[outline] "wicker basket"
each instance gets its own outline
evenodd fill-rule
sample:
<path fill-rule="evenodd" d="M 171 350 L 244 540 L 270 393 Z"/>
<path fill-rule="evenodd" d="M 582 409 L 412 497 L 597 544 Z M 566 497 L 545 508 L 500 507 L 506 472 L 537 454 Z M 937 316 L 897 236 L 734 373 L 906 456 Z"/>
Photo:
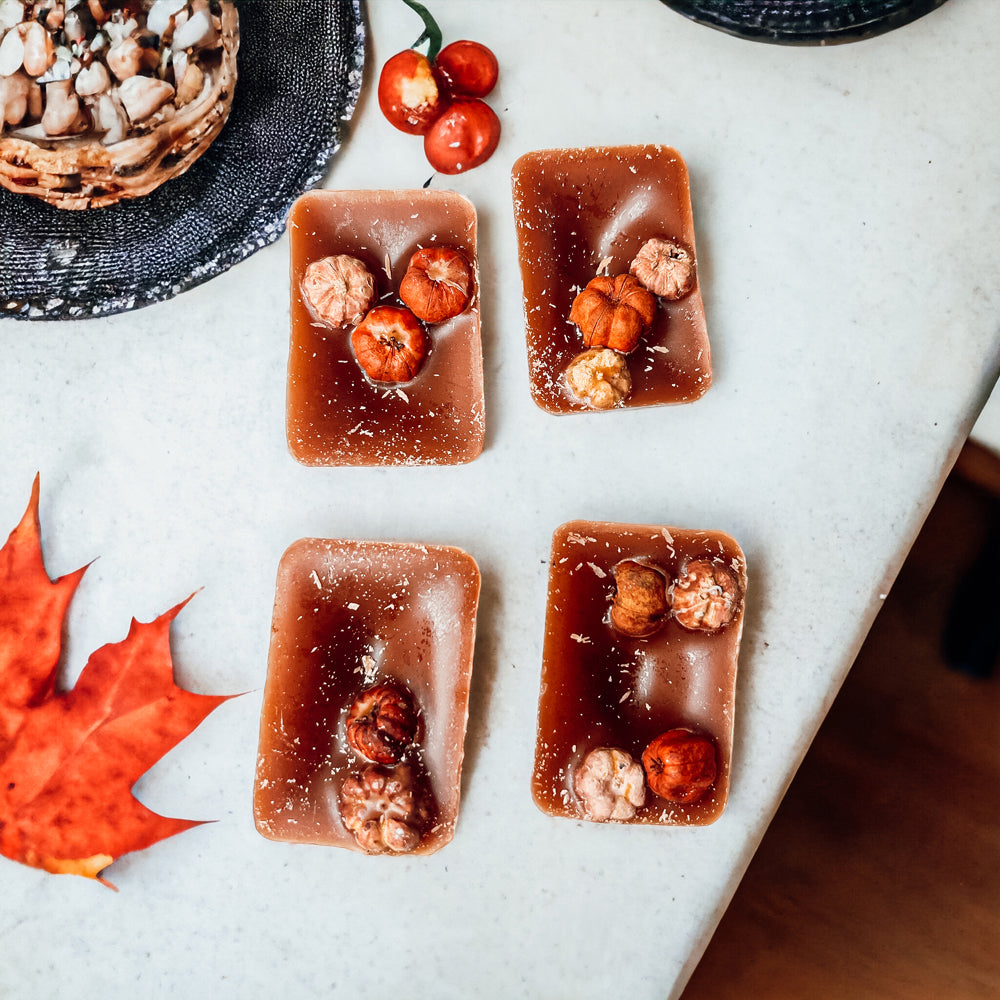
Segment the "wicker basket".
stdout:
<path fill-rule="evenodd" d="M 205 73 L 199 96 L 179 108 L 170 102 L 149 117 L 133 124 L 128 135 L 119 142 L 103 144 L 101 134 L 85 134 L 63 138 L 41 139 L 18 136 L 18 129 L 0 136 L 0 185 L 14 192 L 38 197 L 59 208 L 78 209 L 106 207 L 123 199 L 141 197 L 168 180 L 183 173 L 204 152 L 220 132 L 228 117 L 236 81 L 239 38 L 238 14 L 233 2 L 223 4 L 218 58 Z"/>

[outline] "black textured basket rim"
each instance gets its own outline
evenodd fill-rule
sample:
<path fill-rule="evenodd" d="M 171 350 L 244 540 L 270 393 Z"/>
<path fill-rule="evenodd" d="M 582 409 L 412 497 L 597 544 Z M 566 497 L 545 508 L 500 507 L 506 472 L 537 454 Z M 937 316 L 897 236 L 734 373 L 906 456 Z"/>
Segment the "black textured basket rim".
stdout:
<path fill-rule="evenodd" d="M 924 16 L 942 5 L 947 0 L 660 0 L 667 6 L 693 21 L 741 38 L 768 43 L 792 45 L 822 45 L 861 41 L 893 30 Z"/>

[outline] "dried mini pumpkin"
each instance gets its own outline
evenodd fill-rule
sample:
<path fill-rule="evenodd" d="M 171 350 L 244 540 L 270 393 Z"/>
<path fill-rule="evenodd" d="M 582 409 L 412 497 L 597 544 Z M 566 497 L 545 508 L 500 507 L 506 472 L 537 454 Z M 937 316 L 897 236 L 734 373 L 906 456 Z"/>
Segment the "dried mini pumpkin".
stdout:
<path fill-rule="evenodd" d="M 651 327 L 656 316 L 657 298 L 629 273 L 614 277 L 598 275 L 575 297 L 569 319 L 579 327 L 586 347 L 607 347 L 626 354 L 632 351 Z"/>
<path fill-rule="evenodd" d="M 410 259 L 407 270 L 400 284 L 399 295 L 405 305 L 420 319 L 428 323 L 440 323 L 463 312 L 470 301 L 473 285 L 472 271 L 465 257 L 459 250 L 449 247 L 428 247 L 416 251 Z"/>
<path fill-rule="evenodd" d="M 428 339 L 421 324 L 409 309 L 390 306 L 377 306 L 370 310 L 351 335 L 351 342 L 359 365 L 372 381 L 404 383 L 413 379 L 419 371 L 429 350 Z"/>
<path fill-rule="evenodd" d="M 649 787 L 658 796 L 679 804 L 692 804 L 703 798 L 718 776 L 717 750 L 713 740 L 682 727 L 663 733 L 650 742 L 642 754 L 642 761 Z"/>
<path fill-rule="evenodd" d="M 381 764 L 392 764 L 399 761 L 413 740 L 417 729 L 417 716 L 409 693 L 391 684 L 382 683 L 364 691 L 356 698 L 349 711 L 345 725 L 347 743 L 366 759 Z"/>

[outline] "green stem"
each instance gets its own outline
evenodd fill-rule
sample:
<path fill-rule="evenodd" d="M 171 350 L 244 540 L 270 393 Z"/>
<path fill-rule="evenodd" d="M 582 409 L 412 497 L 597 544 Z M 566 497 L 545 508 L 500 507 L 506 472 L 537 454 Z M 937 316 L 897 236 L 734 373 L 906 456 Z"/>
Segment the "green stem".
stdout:
<path fill-rule="evenodd" d="M 420 16 L 424 24 L 424 30 L 410 48 L 417 48 L 426 40 L 429 44 L 427 54 L 428 60 L 433 63 L 442 46 L 442 33 L 434 18 L 424 6 L 414 0 L 403 0 L 404 4 L 412 9 Z"/>

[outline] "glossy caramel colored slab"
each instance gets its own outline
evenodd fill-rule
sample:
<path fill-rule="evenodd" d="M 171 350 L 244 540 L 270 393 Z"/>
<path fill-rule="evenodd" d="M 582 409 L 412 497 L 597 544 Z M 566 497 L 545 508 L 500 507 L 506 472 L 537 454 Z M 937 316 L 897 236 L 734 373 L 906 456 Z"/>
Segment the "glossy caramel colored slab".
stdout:
<path fill-rule="evenodd" d="M 567 320 L 574 298 L 598 272 L 603 262 L 608 275 L 626 273 L 637 251 L 651 237 L 679 239 L 697 255 L 687 168 L 679 153 L 670 147 L 655 145 L 546 150 L 527 153 L 515 162 L 512 174 L 514 207 L 524 299 L 530 391 L 535 402 L 547 412 L 559 414 L 590 409 L 571 394 L 563 377 L 567 365 L 585 349 L 578 328 Z M 690 402 L 705 394 L 712 381 L 711 358 L 699 278 L 692 293 L 675 302 L 660 301 L 656 322 L 636 350 L 627 356 L 633 389 L 623 405 L 632 407 Z"/>
<path fill-rule="evenodd" d="M 647 787 L 645 803 L 628 822 L 663 825 L 705 825 L 719 818 L 727 799 L 731 764 L 735 689 L 744 602 L 740 600 L 738 614 L 730 623 L 714 633 L 685 630 L 670 617 L 653 637 L 639 639 L 620 634 L 606 620 L 615 589 L 613 567 L 626 558 L 650 563 L 673 580 L 687 559 L 721 559 L 734 573 L 746 593 L 745 559 L 739 546 L 728 534 L 671 527 L 576 521 L 561 526 L 553 535 L 532 790 L 537 806 L 553 816 L 586 819 L 573 788 L 573 770 L 592 749 L 618 746 L 637 760 L 654 737 L 678 726 L 710 736 L 717 744 L 719 772 L 715 783 L 701 800 L 685 807 L 655 796 Z"/>
<path fill-rule="evenodd" d="M 386 191 L 320 191 L 309 192 L 295 202 L 289 217 L 291 302 L 291 335 L 288 368 L 286 423 L 288 448 L 298 461 L 311 466 L 447 465 L 468 463 L 481 453 L 484 439 L 484 407 L 476 211 L 467 199 L 452 192 L 428 190 Z M 473 294 L 469 307 L 445 323 L 425 325 L 431 342 L 430 353 L 417 377 L 403 385 L 375 384 L 364 375 L 353 354 L 348 324 L 336 330 L 316 320 L 301 294 L 300 281 L 309 263 L 330 255 L 347 254 L 364 262 L 375 278 L 378 305 L 399 305 L 398 288 L 414 250 L 435 245 L 459 248 L 473 266 Z"/>
<path fill-rule="evenodd" d="M 366 765 L 345 741 L 344 722 L 351 703 L 364 689 L 386 680 L 407 688 L 415 701 L 419 718 L 417 743 L 404 756 L 430 792 L 433 818 L 414 854 L 433 854 L 452 839 L 458 812 L 480 578 L 474 559 L 458 548 L 385 542 L 305 538 L 291 545 L 280 561 L 262 713 L 254 795 L 254 814 L 258 832 L 270 839 L 360 849 L 340 818 L 339 791 L 345 777 Z"/>

